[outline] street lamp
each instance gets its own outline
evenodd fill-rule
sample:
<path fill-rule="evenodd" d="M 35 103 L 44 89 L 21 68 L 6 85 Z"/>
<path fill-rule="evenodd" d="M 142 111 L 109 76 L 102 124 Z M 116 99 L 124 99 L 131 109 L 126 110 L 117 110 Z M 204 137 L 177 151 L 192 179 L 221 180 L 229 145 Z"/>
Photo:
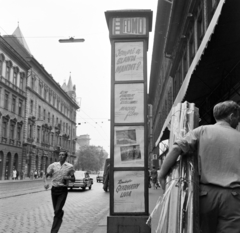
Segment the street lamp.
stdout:
<path fill-rule="evenodd" d="M 81 38 L 82 39 L 75 39 L 72 37 L 68 38 L 70 39 L 59 39 L 59 42 L 62 43 L 68 43 L 79 42 L 83 42 L 86 40 Z"/>

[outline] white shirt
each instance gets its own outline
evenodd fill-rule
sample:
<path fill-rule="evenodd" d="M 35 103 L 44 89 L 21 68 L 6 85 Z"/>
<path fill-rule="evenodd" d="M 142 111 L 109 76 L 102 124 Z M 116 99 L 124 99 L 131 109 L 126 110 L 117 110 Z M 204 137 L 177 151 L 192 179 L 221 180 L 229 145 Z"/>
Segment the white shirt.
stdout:
<path fill-rule="evenodd" d="M 67 162 L 66 162 L 61 166 L 60 162 L 55 162 L 51 164 L 50 164 L 47 169 L 47 173 L 51 175 L 52 175 L 52 186 L 56 187 L 61 186 L 66 186 L 66 183 L 64 183 L 63 177 L 66 176 L 70 175 L 71 171 L 74 172 L 74 170 L 73 165 Z"/>

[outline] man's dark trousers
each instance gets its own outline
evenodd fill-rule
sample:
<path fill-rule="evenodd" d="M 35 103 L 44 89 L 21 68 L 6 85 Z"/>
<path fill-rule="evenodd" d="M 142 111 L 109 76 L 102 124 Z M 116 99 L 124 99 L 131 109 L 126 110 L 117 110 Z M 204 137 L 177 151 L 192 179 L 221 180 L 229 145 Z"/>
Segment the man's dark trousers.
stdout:
<path fill-rule="evenodd" d="M 51 192 L 52 200 L 54 211 L 54 216 L 53 223 L 51 231 L 51 233 L 56 233 L 58 232 L 61 225 L 64 212 L 62 209 L 65 203 L 67 197 L 68 191 L 67 187 L 52 187 Z"/>
<path fill-rule="evenodd" d="M 200 184 L 200 223 L 201 233 L 240 233 L 240 188 L 235 188 L 231 189 L 229 188 L 225 188 L 213 185 L 206 185 Z"/>

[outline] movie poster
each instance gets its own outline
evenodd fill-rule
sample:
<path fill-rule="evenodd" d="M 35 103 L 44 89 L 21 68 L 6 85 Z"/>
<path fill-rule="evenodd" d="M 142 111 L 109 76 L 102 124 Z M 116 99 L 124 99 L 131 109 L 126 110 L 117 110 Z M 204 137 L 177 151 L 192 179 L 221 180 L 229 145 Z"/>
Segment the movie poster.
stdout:
<path fill-rule="evenodd" d="M 114 167 L 143 167 L 144 165 L 144 127 L 142 126 L 119 126 L 114 128 Z"/>
<path fill-rule="evenodd" d="M 115 81 L 137 80 L 143 80 L 143 42 L 124 42 L 120 43 L 115 43 Z"/>
<path fill-rule="evenodd" d="M 115 87 L 115 123 L 143 123 L 144 121 L 144 84 L 142 83 L 139 83 L 135 84 L 116 84 Z"/>
<path fill-rule="evenodd" d="M 114 212 L 117 213 L 145 212 L 144 193 L 144 171 L 115 171 L 114 174 Z"/>

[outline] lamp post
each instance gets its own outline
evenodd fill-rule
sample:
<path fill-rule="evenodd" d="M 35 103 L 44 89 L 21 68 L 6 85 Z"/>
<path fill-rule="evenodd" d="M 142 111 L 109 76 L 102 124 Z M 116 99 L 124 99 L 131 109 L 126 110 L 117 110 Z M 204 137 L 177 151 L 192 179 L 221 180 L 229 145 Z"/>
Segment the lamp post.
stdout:
<path fill-rule="evenodd" d="M 68 38 L 70 39 L 59 39 L 59 42 L 62 43 L 70 43 L 79 42 L 83 42 L 86 40 L 81 38 L 80 39 L 76 39 L 72 37 Z"/>

